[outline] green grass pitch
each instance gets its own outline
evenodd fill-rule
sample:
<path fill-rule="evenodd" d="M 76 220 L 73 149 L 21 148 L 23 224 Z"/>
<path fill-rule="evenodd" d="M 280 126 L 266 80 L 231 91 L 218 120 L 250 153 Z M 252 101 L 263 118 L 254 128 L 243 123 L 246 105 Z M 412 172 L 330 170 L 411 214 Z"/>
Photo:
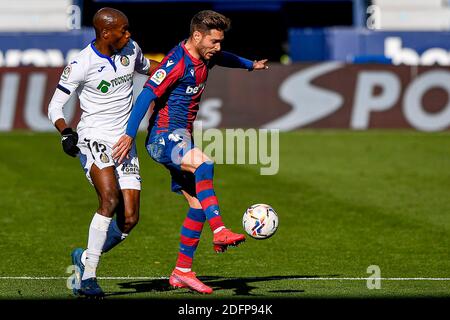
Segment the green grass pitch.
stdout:
<path fill-rule="evenodd" d="M 303 130 L 280 134 L 280 172 L 273 176 L 260 176 L 258 165 L 217 165 L 215 171 L 215 186 L 225 223 L 233 230 L 242 232 L 241 219 L 245 208 L 254 203 L 270 203 L 279 214 L 280 224 L 277 233 L 268 240 L 258 241 L 250 238 L 242 245 L 223 254 L 215 254 L 212 249 L 211 232 L 206 224 L 192 268 L 214 291 L 213 298 L 236 298 L 335 297 L 340 298 L 371 297 L 450 297 L 450 291 L 450 168 L 450 133 L 421 133 L 413 131 L 325 131 Z M 73 248 L 86 245 L 88 226 L 97 206 L 96 194 L 86 179 L 78 161 L 63 154 L 57 134 L 15 132 L 0 134 L 0 299 L 74 299 L 66 286 L 67 268 L 70 264 L 70 253 Z M 174 266 L 178 250 L 179 232 L 187 207 L 182 197 L 170 192 L 169 173 L 149 158 L 143 146 L 144 134 L 137 138 L 143 184 L 140 221 L 126 241 L 102 257 L 98 272 L 98 277 L 122 277 L 98 280 L 110 299 L 125 298 L 203 298 L 184 289 L 173 290 L 169 287 L 167 278 Z M 369 290 L 365 279 L 371 275 L 366 268 L 376 264 L 381 270 L 381 288 Z"/>

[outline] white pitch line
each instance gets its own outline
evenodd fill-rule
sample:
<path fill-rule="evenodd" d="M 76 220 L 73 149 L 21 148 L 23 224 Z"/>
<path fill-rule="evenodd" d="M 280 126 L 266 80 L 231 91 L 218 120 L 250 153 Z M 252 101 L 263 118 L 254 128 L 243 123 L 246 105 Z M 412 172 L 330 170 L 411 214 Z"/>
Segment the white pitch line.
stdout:
<path fill-rule="evenodd" d="M 279 280 L 322 281 L 365 281 L 370 280 L 393 281 L 450 281 L 450 278 L 427 278 L 423 277 L 407 278 L 375 278 L 353 277 L 354 278 L 346 277 L 342 278 L 336 277 L 318 277 L 316 278 L 312 277 L 282 278 L 278 279 L 275 276 L 273 280 Z M 18 276 L 2 276 L 0 280 L 67 280 L 69 277 L 60 277 Z M 98 277 L 99 280 L 161 280 L 168 279 L 168 277 L 139 277 Z M 245 280 L 247 278 L 228 278 L 228 280 L 237 280 L 241 279 Z M 261 280 L 258 278 L 252 279 L 250 276 L 250 281 L 254 280 L 256 281 Z M 268 278 L 270 279 L 270 275 Z"/>

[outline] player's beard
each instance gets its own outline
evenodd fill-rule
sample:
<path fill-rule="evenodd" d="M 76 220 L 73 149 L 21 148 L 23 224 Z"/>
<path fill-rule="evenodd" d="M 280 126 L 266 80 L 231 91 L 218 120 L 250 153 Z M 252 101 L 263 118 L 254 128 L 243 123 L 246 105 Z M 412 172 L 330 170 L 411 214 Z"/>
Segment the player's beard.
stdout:
<path fill-rule="evenodd" d="M 217 54 L 217 51 L 209 51 L 208 49 L 204 48 L 203 49 L 202 56 L 204 60 L 209 60 L 214 57 L 215 54 Z"/>

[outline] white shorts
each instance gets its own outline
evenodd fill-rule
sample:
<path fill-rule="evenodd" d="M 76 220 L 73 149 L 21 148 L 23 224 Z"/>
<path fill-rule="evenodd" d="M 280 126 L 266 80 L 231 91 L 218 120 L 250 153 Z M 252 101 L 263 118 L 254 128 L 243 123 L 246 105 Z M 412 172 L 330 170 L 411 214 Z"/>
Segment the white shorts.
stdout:
<path fill-rule="evenodd" d="M 112 159 L 112 148 L 113 144 L 100 139 L 85 137 L 80 137 L 79 141 L 77 145 L 80 150 L 79 159 L 88 180 L 93 185 L 90 173 L 91 168 L 94 163 L 100 169 L 102 169 L 110 166 L 114 166 L 117 180 L 121 189 L 130 189 L 141 190 L 141 178 L 139 172 L 139 162 L 136 147 L 134 143 L 128 155 L 130 157 L 124 159 L 120 165 Z"/>

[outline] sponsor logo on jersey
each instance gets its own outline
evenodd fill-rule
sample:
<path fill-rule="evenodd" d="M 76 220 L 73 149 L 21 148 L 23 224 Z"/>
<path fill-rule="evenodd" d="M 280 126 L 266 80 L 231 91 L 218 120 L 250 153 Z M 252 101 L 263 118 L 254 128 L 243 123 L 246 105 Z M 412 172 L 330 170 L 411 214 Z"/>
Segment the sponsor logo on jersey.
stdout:
<path fill-rule="evenodd" d="M 189 94 L 196 94 L 204 88 L 205 84 L 203 83 L 202 83 L 197 86 L 193 87 L 192 86 L 188 86 L 186 89 L 186 93 Z"/>
<path fill-rule="evenodd" d="M 123 76 L 120 76 L 111 80 L 112 85 L 113 87 L 118 86 L 127 82 L 132 81 L 133 75 L 133 73 L 130 73 Z"/>
<path fill-rule="evenodd" d="M 128 66 L 130 62 L 129 58 L 126 56 L 121 56 L 120 61 L 123 66 Z"/>
<path fill-rule="evenodd" d="M 154 82 L 155 84 L 159 85 L 165 79 L 166 75 L 166 71 L 162 69 L 158 69 L 153 75 L 150 80 Z"/>
<path fill-rule="evenodd" d="M 61 77 L 64 80 L 68 80 L 68 78 L 71 72 L 71 66 L 69 65 L 67 65 L 64 69 L 62 74 Z"/>
<path fill-rule="evenodd" d="M 111 80 L 110 82 L 103 80 L 100 83 L 97 87 L 97 89 L 101 91 L 102 93 L 106 93 L 108 92 L 110 87 L 112 86 L 113 88 L 128 82 L 132 81 L 133 75 L 133 73 L 132 73 L 121 76 L 120 76 Z"/>
<path fill-rule="evenodd" d="M 104 80 L 102 80 L 97 87 L 97 89 L 101 91 L 103 93 L 107 93 L 109 89 L 109 88 L 111 85 L 112 84 Z"/>
<path fill-rule="evenodd" d="M 125 174 L 139 174 L 139 169 L 138 165 L 130 163 L 124 163 L 122 168 L 122 172 Z"/>
<path fill-rule="evenodd" d="M 166 67 L 168 67 L 174 64 L 174 61 L 172 60 L 168 60 L 167 65 L 166 63 Z"/>
<path fill-rule="evenodd" d="M 99 72 L 102 72 L 105 67 L 106 66 L 101 66 L 100 69 L 96 70 Z"/>
<path fill-rule="evenodd" d="M 194 75 L 194 69 L 190 69 L 190 72 L 193 77 Z"/>

